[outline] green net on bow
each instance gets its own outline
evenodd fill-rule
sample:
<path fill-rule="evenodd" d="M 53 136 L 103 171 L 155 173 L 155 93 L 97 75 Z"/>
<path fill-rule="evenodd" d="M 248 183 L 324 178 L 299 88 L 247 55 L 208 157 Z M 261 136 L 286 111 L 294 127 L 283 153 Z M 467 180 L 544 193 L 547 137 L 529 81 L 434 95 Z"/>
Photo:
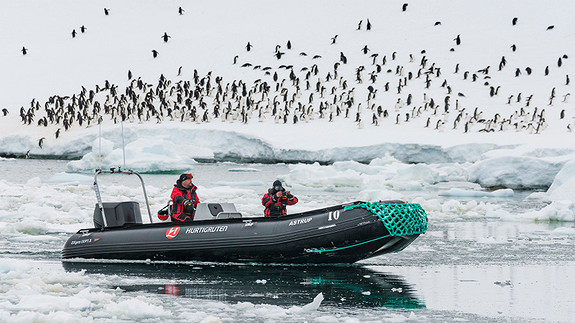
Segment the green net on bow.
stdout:
<path fill-rule="evenodd" d="M 368 210 L 379 217 L 388 231 L 390 236 L 404 236 L 409 235 L 422 234 L 426 232 L 428 220 L 425 211 L 419 204 L 411 203 L 393 203 L 371 202 L 361 202 L 353 205 L 346 206 L 345 210 L 356 208 L 363 208 Z"/>

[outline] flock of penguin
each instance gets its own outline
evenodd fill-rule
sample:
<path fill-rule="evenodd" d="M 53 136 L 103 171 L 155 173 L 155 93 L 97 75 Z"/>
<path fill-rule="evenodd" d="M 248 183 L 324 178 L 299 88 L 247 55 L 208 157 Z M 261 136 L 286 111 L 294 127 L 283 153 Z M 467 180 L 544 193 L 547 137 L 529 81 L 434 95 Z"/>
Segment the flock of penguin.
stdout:
<path fill-rule="evenodd" d="M 419 119 L 422 127 L 459 134 L 474 132 L 524 131 L 535 134 L 543 132 L 548 125 L 547 116 L 552 112 L 565 121 L 566 131 L 572 131 L 574 113 L 556 105 L 567 104 L 570 93 L 559 93 L 555 86 L 548 95 L 546 107 L 532 104 L 533 94 L 517 93 L 501 98 L 498 102 L 510 107 L 492 115 L 486 114 L 481 107 L 473 105 L 463 92 L 451 87 L 453 83 L 468 82 L 477 91 L 496 99 L 503 85 L 493 84 L 492 77 L 498 73 L 511 73 L 516 77 L 524 77 L 536 72 L 533 67 L 509 69 L 507 56 L 502 56 L 496 69 L 489 66 L 479 70 L 466 70 L 456 63 L 451 67 L 442 67 L 430 61 L 425 50 L 415 54 L 379 52 L 367 45 L 352 53 L 343 53 L 336 45 L 344 41 L 336 35 L 325 43 L 340 55 L 337 61 L 328 62 L 320 55 L 309 55 L 305 52 L 296 53 L 291 40 L 284 41 L 272 51 L 278 67 L 246 61 L 257 47 L 248 41 L 242 53 L 234 56 L 230 63 L 233 68 L 253 71 L 255 81 L 227 80 L 211 71 L 202 75 L 195 69 L 191 80 L 181 77 L 183 67 L 179 68 L 173 80 L 163 74 L 155 81 L 150 83 L 128 71 L 128 85 L 122 88 L 106 80 L 92 89 L 83 88 L 80 92 L 65 96 L 53 95 L 44 102 L 33 99 L 28 107 L 20 107 L 21 122 L 26 125 L 54 128 L 54 140 L 73 127 L 89 127 L 104 122 L 152 122 L 161 123 L 169 121 L 204 123 L 209 122 L 248 123 L 272 120 L 277 123 L 292 124 L 322 119 L 327 122 L 343 119 L 355 123 L 359 129 L 367 126 L 382 127 L 399 126 Z M 551 67 L 556 71 L 561 71 L 562 63 L 570 57 L 565 54 L 541 70 L 547 76 Z M 368 19 L 357 24 L 357 32 L 371 32 L 372 22 Z M 453 39 L 451 51 L 464 44 L 460 34 Z M 307 57 L 309 64 L 302 66 L 293 65 L 294 60 L 300 62 L 302 57 Z M 172 37 L 165 32 L 160 38 L 168 43 Z M 518 17 L 510 20 L 510 29 L 518 24 Z M 570 85 L 569 75 L 565 73 L 565 83 L 556 86 Z M 42 137 L 37 142 L 41 149 L 46 139 Z M 179 6 L 177 13 L 182 16 L 185 11 Z M 409 9 L 406 2 L 401 8 L 403 12 Z M 509 51 L 518 51 L 517 47 L 512 44 Z M 111 10 L 105 7 L 104 14 L 109 16 Z M 29 49 L 22 47 L 22 54 L 26 55 Z M 10 112 L 4 108 L 1 113 L 5 116 Z M 87 32 L 87 28 L 82 25 L 80 32 Z M 152 50 L 153 57 L 157 57 L 158 51 Z M 77 37 L 74 29 L 71 37 Z M 546 29 L 551 32 L 553 25 Z"/>

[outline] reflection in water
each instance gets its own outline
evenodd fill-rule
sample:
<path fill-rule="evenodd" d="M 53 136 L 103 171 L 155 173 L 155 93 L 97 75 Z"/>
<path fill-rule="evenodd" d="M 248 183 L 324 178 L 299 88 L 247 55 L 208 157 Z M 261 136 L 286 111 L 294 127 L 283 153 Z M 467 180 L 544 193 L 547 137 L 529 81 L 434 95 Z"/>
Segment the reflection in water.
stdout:
<path fill-rule="evenodd" d="M 415 296 L 416 291 L 401 276 L 373 271 L 366 268 L 353 266 L 315 266 L 311 267 L 295 266 L 270 266 L 207 264 L 198 265 L 176 264 L 92 263 L 80 263 L 62 262 L 66 271 L 77 271 L 84 270 L 90 274 L 101 274 L 143 278 L 148 281 L 160 279 L 160 283 L 129 284 L 110 286 L 128 292 L 143 291 L 149 293 L 167 294 L 181 297 L 213 300 L 225 302 L 246 302 L 279 305 L 303 305 L 309 303 L 318 293 L 323 293 L 324 298 L 323 305 L 327 306 L 372 308 L 376 307 L 411 308 L 424 308 L 425 304 Z"/>

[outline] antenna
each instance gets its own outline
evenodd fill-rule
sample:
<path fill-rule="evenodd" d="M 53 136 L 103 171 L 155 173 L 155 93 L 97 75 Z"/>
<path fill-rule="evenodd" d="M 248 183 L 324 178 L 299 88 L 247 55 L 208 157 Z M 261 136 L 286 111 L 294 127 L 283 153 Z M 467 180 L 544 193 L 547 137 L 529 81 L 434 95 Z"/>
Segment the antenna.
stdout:
<path fill-rule="evenodd" d="M 121 120 L 121 127 L 122 143 L 123 161 L 123 168 L 126 169 L 126 165 L 125 150 L 124 133 L 123 124 L 123 120 Z"/>
<path fill-rule="evenodd" d="M 102 151 L 102 142 L 101 144 L 102 137 L 101 122 L 98 123 L 99 127 L 99 143 L 98 160 L 98 168 L 101 169 L 102 167 L 102 158 L 103 160 Z"/>

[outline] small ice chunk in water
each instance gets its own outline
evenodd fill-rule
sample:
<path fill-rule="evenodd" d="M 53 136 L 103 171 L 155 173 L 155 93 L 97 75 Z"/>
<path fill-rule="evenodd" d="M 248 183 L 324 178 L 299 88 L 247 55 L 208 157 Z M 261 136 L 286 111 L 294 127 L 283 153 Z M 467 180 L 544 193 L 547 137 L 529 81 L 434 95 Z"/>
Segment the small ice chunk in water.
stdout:
<path fill-rule="evenodd" d="M 302 307 L 304 308 L 301 308 L 305 311 L 314 311 L 318 309 L 321 303 L 324 299 L 323 293 L 320 292 L 314 299 L 312 302 Z"/>

